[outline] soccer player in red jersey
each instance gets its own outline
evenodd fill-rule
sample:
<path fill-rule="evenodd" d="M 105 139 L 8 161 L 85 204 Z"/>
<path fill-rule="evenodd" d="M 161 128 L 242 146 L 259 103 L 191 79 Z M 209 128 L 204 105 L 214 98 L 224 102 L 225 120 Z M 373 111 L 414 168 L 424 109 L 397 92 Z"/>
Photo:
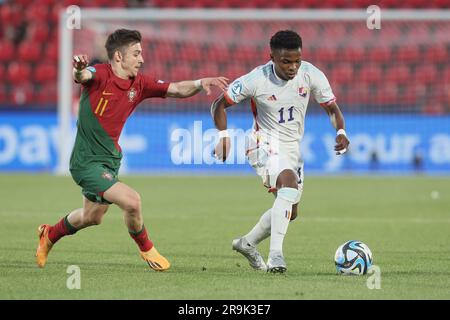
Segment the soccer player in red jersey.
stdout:
<path fill-rule="evenodd" d="M 79 115 L 77 125 L 77 134 L 70 161 L 70 172 L 75 182 L 81 187 L 84 198 L 83 207 L 73 211 L 52 226 L 44 223 L 38 227 L 39 244 L 36 254 L 36 260 L 39 267 L 44 267 L 47 261 L 48 254 L 52 247 L 61 237 L 72 234 L 86 227 L 100 224 L 111 203 L 118 205 L 124 213 L 124 219 L 130 234 L 139 247 L 141 256 L 153 270 L 164 271 L 170 267 L 169 261 L 158 252 L 149 238 L 143 220 L 140 194 L 117 179 L 122 155 L 118 141 L 125 122 L 140 102 L 146 98 L 161 97 L 185 98 L 195 95 L 203 89 L 209 94 L 212 86 L 216 86 L 223 91 L 227 88 L 228 79 L 223 77 L 207 78 L 170 83 L 165 83 L 138 72 L 144 61 L 142 56 L 141 35 L 137 30 L 120 29 L 109 35 L 105 45 L 110 63 L 88 66 L 88 59 L 86 55 L 77 55 L 73 57 L 73 80 L 83 86 L 79 107 Z"/>

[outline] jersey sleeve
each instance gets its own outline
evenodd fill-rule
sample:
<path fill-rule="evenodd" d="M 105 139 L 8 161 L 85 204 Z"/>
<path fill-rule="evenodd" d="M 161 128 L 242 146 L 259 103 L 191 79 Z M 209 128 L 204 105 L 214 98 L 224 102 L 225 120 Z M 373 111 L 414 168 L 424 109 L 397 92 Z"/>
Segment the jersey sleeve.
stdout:
<path fill-rule="evenodd" d="M 330 85 L 328 80 L 323 72 L 317 69 L 313 72 L 312 83 L 312 94 L 317 103 L 321 105 L 327 105 L 337 100 L 333 93 Z"/>
<path fill-rule="evenodd" d="M 84 86 L 90 88 L 98 88 L 100 83 L 104 82 L 108 79 L 108 75 L 107 66 L 104 64 L 97 64 L 92 66 L 88 66 L 86 69 L 91 72 L 93 78 L 81 84 Z"/>
<path fill-rule="evenodd" d="M 237 104 L 242 101 L 255 95 L 256 87 L 256 79 L 254 75 L 254 71 L 240 77 L 232 82 L 229 86 L 227 90 L 224 94 L 226 101 L 231 105 Z"/>
<path fill-rule="evenodd" d="M 149 76 L 143 76 L 143 88 L 142 95 L 143 99 L 155 97 L 165 98 L 167 93 L 168 88 L 170 84 L 162 81 L 161 80 L 157 80 Z"/>

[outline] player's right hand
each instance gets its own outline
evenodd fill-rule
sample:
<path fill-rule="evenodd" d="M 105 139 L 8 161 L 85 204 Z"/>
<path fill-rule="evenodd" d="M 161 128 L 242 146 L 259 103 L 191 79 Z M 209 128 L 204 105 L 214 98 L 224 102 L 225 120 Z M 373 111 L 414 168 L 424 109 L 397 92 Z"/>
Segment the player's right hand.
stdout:
<path fill-rule="evenodd" d="M 79 55 L 74 55 L 73 58 L 73 66 L 76 70 L 80 71 L 84 69 L 88 66 L 89 63 L 87 55 L 81 54 Z"/>
<path fill-rule="evenodd" d="M 231 146 L 231 141 L 229 137 L 221 137 L 219 141 L 214 150 L 214 156 L 218 159 L 223 160 L 221 161 L 225 162 L 229 154 Z"/>

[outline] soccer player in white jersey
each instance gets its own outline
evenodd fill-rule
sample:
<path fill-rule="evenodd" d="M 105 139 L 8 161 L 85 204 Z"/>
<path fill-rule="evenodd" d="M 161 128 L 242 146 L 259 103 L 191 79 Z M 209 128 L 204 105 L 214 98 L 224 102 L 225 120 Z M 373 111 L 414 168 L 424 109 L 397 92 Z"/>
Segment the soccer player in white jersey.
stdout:
<path fill-rule="evenodd" d="M 284 238 L 290 221 L 297 217 L 297 205 L 301 198 L 303 187 L 303 165 L 300 155 L 300 142 L 303 136 L 305 115 L 310 95 L 327 111 L 336 132 L 336 144 L 334 148 L 338 155 L 345 153 L 349 144 L 345 131 L 344 119 L 328 81 L 324 74 L 311 63 L 301 60 L 302 50 L 302 39 L 295 31 L 285 30 L 276 33 L 270 40 L 271 61 L 254 69 L 249 73 L 237 79 L 229 86 L 227 91 L 214 101 L 211 107 L 211 113 L 220 138 L 214 152 L 216 156 L 225 162 L 232 144 L 227 131 L 227 118 L 225 109 L 246 99 L 250 99 L 254 118 L 252 134 L 247 139 L 246 153 L 249 163 L 263 180 L 264 185 L 277 196 L 272 207 L 267 210 L 249 233 L 232 241 L 232 248 L 246 257 L 252 268 L 281 274 L 287 270 L 282 248 Z M 267 265 L 257 249 L 257 244 L 270 236 L 270 248 Z"/>

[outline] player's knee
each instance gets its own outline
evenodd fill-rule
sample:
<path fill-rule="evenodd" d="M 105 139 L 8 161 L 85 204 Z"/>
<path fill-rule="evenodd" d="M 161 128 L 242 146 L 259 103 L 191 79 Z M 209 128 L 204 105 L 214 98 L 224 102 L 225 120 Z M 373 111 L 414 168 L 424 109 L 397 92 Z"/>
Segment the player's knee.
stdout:
<path fill-rule="evenodd" d="M 139 213 L 141 209 L 141 198 L 138 192 L 133 192 L 128 198 L 126 202 L 124 210 L 130 215 L 139 214 Z"/>
<path fill-rule="evenodd" d="M 101 224 L 103 217 L 107 210 L 107 208 L 105 209 L 101 208 L 90 212 L 85 212 L 83 216 L 83 221 L 84 225 L 88 226 L 99 225 Z"/>
<path fill-rule="evenodd" d="M 102 221 L 103 216 L 99 216 L 101 215 L 97 216 L 94 216 L 89 219 L 88 224 L 91 225 L 100 225 Z"/>
<path fill-rule="evenodd" d="M 299 191 L 297 188 L 287 187 L 282 187 L 284 188 L 280 188 L 277 192 L 277 197 L 281 198 L 293 204 L 293 205 L 297 203 L 298 203 L 299 199 L 300 192 Z"/>

